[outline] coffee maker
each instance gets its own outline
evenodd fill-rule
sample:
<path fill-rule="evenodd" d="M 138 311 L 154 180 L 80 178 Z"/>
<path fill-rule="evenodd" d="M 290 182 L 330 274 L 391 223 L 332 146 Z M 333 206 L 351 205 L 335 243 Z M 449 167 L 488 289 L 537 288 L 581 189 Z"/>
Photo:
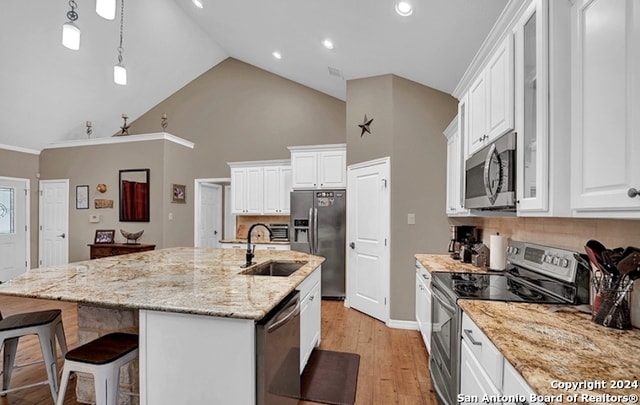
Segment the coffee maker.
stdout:
<path fill-rule="evenodd" d="M 450 241 L 448 251 L 453 259 L 460 260 L 467 262 L 471 262 L 471 245 L 476 242 L 477 238 L 475 226 L 460 226 L 452 225 L 450 228 Z"/>

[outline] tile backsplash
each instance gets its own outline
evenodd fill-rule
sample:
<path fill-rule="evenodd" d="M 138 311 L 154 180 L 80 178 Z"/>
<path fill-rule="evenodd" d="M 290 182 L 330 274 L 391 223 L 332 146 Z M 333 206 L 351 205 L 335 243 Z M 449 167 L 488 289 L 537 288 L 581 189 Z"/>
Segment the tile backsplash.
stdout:
<path fill-rule="evenodd" d="M 471 217 L 467 218 L 450 218 L 449 222 L 453 225 L 473 225 L 482 230 L 481 237 L 488 246 L 489 235 L 498 233 L 510 239 L 524 241 L 568 249 L 583 253 L 586 242 L 591 239 L 598 240 L 608 248 L 633 246 L 640 247 L 640 220 L 594 219 L 550 218 L 526 218 Z M 631 308 L 632 324 L 636 327 L 640 327 L 640 279 L 634 283 L 634 290 L 631 296 Z"/>

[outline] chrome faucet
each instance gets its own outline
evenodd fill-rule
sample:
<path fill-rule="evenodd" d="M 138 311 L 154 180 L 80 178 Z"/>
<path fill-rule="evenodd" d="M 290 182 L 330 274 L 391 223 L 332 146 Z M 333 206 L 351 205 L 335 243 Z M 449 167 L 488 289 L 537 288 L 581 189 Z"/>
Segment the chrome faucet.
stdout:
<path fill-rule="evenodd" d="M 269 240 L 273 239 L 273 234 L 271 229 L 267 225 L 263 223 L 255 223 L 249 228 L 247 238 L 246 262 L 242 267 L 248 267 L 255 263 L 252 262 L 254 255 L 255 245 L 251 246 L 251 235 L 254 228 L 258 226 L 262 226 L 269 231 Z"/>

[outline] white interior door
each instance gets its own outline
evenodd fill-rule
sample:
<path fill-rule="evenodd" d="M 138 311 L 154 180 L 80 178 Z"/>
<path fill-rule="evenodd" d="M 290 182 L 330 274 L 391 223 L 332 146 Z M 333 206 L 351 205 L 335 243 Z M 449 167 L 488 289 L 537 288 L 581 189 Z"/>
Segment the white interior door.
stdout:
<path fill-rule="evenodd" d="M 198 247 L 219 247 L 219 242 L 222 234 L 221 230 L 222 226 L 222 186 L 216 184 L 202 183 L 200 190 L 200 198 L 199 202 L 200 212 L 200 217 L 197 223 L 199 230 L 199 242 Z"/>
<path fill-rule="evenodd" d="M 60 180 L 40 180 L 39 205 L 39 267 L 43 267 L 68 263 L 69 241 L 69 179 L 64 179 Z"/>
<path fill-rule="evenodd" d="M 29 179 L 4 178 L 0 177 L 0 281 L 4 282 L 27 271 L 29 267 L 29 234 L 28 230 L 29 206 L 28 192 L 29 188 Z"/>
<path fill-rule="evenodd" d="M 231 189 L 231 185 L 224 185 L 224 239 L 236 239 L 236 217 L 232 214 L 231 195 L 232 197 Z"/>
<path fill-rule="evenodd" d="M 348 227 L 347 231 L 348 255 L 347 265 L 348 295 L 347 299 L 350 306 L 384 322 L 388 322 L 389 316 L 389 246 L 388 240 L 390 219 L 389 188 L 389 158 L 385 158 L 348 167 L 347 217 Z"/>

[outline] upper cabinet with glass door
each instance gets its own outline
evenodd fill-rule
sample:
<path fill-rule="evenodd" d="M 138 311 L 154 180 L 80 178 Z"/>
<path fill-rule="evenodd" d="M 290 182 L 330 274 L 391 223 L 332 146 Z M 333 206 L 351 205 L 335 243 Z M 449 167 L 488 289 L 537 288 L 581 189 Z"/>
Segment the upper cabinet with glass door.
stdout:
<path fill-rule="evenodd" d="M 566 85 L 570 81 L 569 58 L 570 35 L 567 22 L 569 17 L 570 3 L 563 1 L 532 0 L 514 26 L 515 56 L 515 129 L 517 133 L 517 174 L 518 216 L 569 216 L 568 192 L 569 140 L 567 134 L 570 123 L 569 115 L 570 93 Z"/>

